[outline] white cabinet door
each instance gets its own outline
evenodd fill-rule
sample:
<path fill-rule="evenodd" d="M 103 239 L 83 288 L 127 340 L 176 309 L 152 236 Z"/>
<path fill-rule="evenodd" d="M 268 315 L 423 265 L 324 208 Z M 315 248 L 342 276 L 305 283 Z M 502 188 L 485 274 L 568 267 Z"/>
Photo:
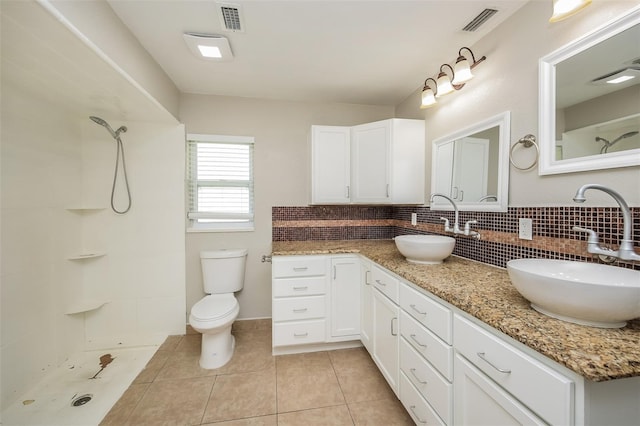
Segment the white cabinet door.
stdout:
<path fill-rule="evenodd" d="M 360 264 L 359 258 L 354 256 L 346 258 L 333 258 L 331 262 L 331 308 L 330 313 L 331 335 L 333 338 L 345 336 L 349 336 L 352 338 L 359 338 L 360 330 Z"/>
<path fill-rule="evenodd" d="M 374 288 L 374 328 L 373 332 L 374 346 L 374 350 L 373 359 L 383 375 L 396 395 L 398 395 L 399 363 L 399 307 L 378 290 Z"/>
<path fill-rule="evenodd" d="M 360 309 L 361 317 L 360 332 L 361 340 L 364 346 L 372 355 L 373 351 L 373 328 L 374 324 L 373 311 L 373 288 L 371 274 L 371 262 L 361 258 L 361 290 L 360 294 L 361 300 Z"/>
<path fill-rule="evenodd" d="M 456 354 L 454 365 L 454 424 L 467 425 L 542 425 L 546 424 L 517 400 L 485 375 L 458 353 Z"/>
<path fill-rule="evenodd" d="M 390 144 L 391 120 L 376 122 L 352 127 L 352 201 L 356 203 L 387 203 L 391 202 L 390 187 Z"/>
<path fill-rule="evenodd" d="M 350 203 L 350 127 L 334 126 L 314 126 L 312 128 L 311 142 L 312 176 L 311 182 L 312 204 L 342 203 Z"/>

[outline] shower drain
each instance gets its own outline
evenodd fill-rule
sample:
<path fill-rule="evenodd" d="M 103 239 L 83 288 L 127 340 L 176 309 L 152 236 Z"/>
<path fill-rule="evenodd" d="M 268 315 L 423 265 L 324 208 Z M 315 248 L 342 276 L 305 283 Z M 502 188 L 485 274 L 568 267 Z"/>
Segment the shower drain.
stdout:
<path fill-rule="evenodd" d="M 92 394 L 85 394 L 83 395 L 73 399 L 71 403 L 72 407 L 77 407 L 82 406 L 90 402 L 93 396 Z"/>

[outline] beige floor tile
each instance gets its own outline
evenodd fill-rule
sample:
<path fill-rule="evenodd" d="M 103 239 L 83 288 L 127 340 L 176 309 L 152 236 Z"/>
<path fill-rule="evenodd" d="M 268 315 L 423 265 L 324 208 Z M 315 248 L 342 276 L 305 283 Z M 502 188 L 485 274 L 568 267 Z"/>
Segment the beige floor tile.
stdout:
<path fill-rule="evenodd" d="M 132 425 L 189 425 L 200 424 L 216 377 L 200 378 L 158 381 L 151 384 L 125 424 Z"/>
<path fill-rule="evenodd" d="M 364 425 L 377 426 L 381 425 L 388 426 L 396 426 L 413 425 L 415 424 L 398 399 L 384 399 L 384 400 L 361 402 L 347 404 L 350 412 L 356 426 Z"/>
<path fill-rule="evenodd" d="M 168 336 L 163 343 L 158 349 L 158 351 L 174 351 L 180 342 L 182 340 L 183 336 Z"/>
<path fill-rule="evenodd" d="M 373 401 L 383 399 L 396 399 L 395 395 L 382 375 L 378 370 L 373 369 L 360 372 L 347 374 L 337 375 L 338 380 L 346 401 L 348 403 L 368 401 Z"/>
<path fill-rule="evenodd" d="M 111 425 L 118 426 L 124 424 L 142 398 L 149 386 L 148 382 L 140 384 L 132 384 L 124 393 L 107 414 L 100 424 L 101 425 Z"/>
<path fill-rule="evenodd" d="M 349 374 L 360 374 L 365 373 L 371 370 L 378 371 L 377 367 L 369 354 L 365 348 L 361 347 L 362 348 L 355 348 L 332 351 L 328 352 L 332 364 L 338 376 Z"/>
<path fill-rule="evenodd" d="M 327 352 L 313 352 L 309 353 L 276 356 L 276 362 L 277 370 L 280 372 L 295 370 L 303 370 L 315 368 L 328 368 L 333 369 L 329 356 Z"/>
<path fill-rule="evenodd" d="M 326 407 L 322 408 L 278 414 L 278 426 L 351 426 L 354 424 L 348 409 L 346 405 L 340 405 L 338 406 Z"/>
<path fill-rule="evenodd" d="M 201 353 L 201 348 L 202 334 L 188 334 L 183 337 L 176 347 L 175 351 L 186 352 L 190 352 Z"/>
<path fill-rule="evenodd" d="M 200 367 L 199 362 L 200 354 L 195 352 L 176 352 L 171 353 L 164 365 L 156 376 L 155 380 L 158 381 L 178 379 L 194 378 L 210 376 L 215 376 L 217 370 L 204 369 Z"/>
<path fill-rule="evenodd" d="M 276 415 L 270 415 L 268 416 L 252 417 L 250 418 L 227 421 L 212 423 L 208 423 L 205 425 L 226 426 L 277 426 L 278 421 Z"/>
<path fill-rule="evenodd" d="M 271 335 L 260 332 L 251 331 L 249 332 L 241 332 L 235 333 L 236 345 L 232 359 L 224 366 L 216 370 L 216 374 L 230 374 L 259 371 L 269 369 L 273 369 L 275 365 L 275 359 L 271 353 Z"/>
<path fill-rule="evenodd" d="M 276 378 L 275 369 L 257 372 L 217 376 L 203 419 L 203 423 L 237 419 L 276 414 Z"/>
<path fill-rule="evenodd" d="M 157 351 L 150 360 L 144 368 L 133 381 L 133 384 L 145 383 L 149 383 L 155 380 L 157 376 L 166 363 L 172 352 L 166 351 Z"/>
<path fill-rule="evenodd" d="M 277 379 L 278 413 L 324 407 L 344 404 L 345 401 L 336 376 L 330 364 L 326 366 L 319 362 L 315 364 L 309 363 L 307 368 L 292 367 L 284 368 L 277 367 Z"/>

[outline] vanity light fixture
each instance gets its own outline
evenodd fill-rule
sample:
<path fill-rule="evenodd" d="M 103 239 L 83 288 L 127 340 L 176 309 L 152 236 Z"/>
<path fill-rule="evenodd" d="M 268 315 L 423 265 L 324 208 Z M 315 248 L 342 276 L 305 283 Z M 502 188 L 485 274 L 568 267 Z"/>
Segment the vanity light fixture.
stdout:
<path fill-rule="evenodd" d="M 451 80 L 448 75 L 444 72 L 443 67 L 447 67 L 451 70 L 453 78 L 455 78 L 455 73 L 453 69 L 450 65 L 446 64 L 442 64 L 440 68 L 440 72 L 437 78 L 437 88 L 436 97 L 441 97 L 448 94 L 453 92 L 454 90 L 458 90 L 462 87 L 457 87 L 452 84 Z"/>
<path fill-rule="evenodd" d="M 487 56 L 482 56 L 477 62 L 472 51 L 467 47 L 462 47 L 459 51 L 459 55 L 456 61 L 454 68 L 455 76 L 453 80 L 452 79 L 452 84 L 457 85 L 463 84 L 470 80 L 474 77 L 471 71 L 474 67 L 485 60 Z M 462 50 L 466 50 L 471 54 L 472 62 L 474 63 L 470 64 L 466 57 L 462 55 Z"/>
<path fill-rule="evenodd" d="M 218 61 L 229 61 L 233 59 L 233 55 L 227 38 L 223 36 L 217 35 L 197 33 L 184 33 L 183 36 L 186 43 L 194 55 L 202 59 Z"/>
<path fill-rule="evenodd" d="M 591 4 L 591 0 L 553 0 L 553 13 L 549 21 L 551 23 L 560 21 L 569 17 L 575 14 L 590 4 Z"/>
<path fill-rule="evenodd" d="M 438 92 L 437 87 L 437 82 L 432 78 L 427 78 L 424 83 L 422 94 L 422 99 L 420 108 L 423 109 L 430 107 L 436 104 L 437 102 L 435 98 Z M 435 85 L 435 89 L 432 89 L 427 83 L 430 79 Z"/>

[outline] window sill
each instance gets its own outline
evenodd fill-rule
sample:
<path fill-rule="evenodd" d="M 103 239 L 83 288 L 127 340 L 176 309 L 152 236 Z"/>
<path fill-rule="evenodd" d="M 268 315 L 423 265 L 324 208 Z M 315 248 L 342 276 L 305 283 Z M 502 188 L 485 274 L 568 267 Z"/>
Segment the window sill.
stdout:
<path fill-rule="evenodd" d="M 220 233 L 243 232 L 251 232 L 255 231 L 255 227 L 229 228 L 204 228 L 206 227 L 199 228 L 195 228 L 191 227 L 186 229 L 186 233 Z"/>

